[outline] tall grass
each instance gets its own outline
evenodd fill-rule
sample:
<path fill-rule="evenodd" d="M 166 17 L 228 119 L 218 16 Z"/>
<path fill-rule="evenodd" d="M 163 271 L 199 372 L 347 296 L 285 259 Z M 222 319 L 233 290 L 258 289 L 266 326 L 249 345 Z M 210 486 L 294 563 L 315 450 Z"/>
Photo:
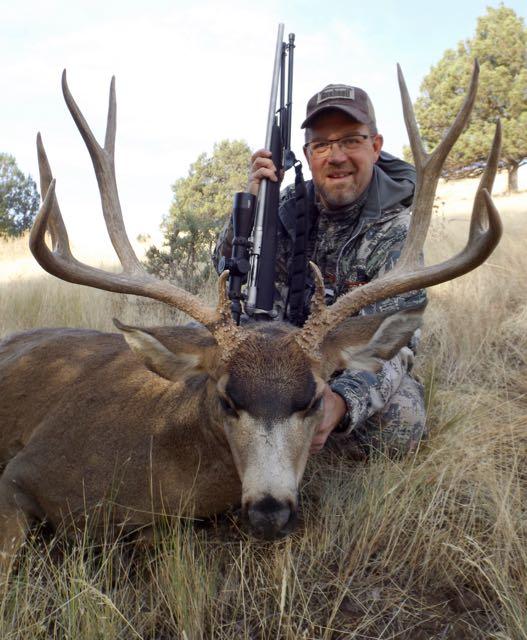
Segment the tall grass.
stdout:
<path fill-rule="evenodd" d="M 281 638 L 285 639 L 404 638 L 422 640 L 434 638 L 516 640 L 527 638 L 527 282 L 526 228 L 516 209 L 508 215 L 504 198 L 505 234 L 502 244 L 486 265 L 464 277 L 431 290 L 417 372 L 425 379 L 431 437 L 412 458 L 396 461 L 380 458 L 360 463 L 330 450 L 310 460 L 302 490 L 302 522 L 296 534 L 272 544 L 249 538 L 234 515 L 209 523 L 171 522 L 156 534 L 154 547 L 146 549 L 130 541 L 109 539 L 95 545 L 82 530 L 72 542 L 50 532 L 34 532 L 20 553 L 15 570 L 1 597 L 0 637 L 8 639 L 62 638 L 227 639 Z M 111 316 L 142 324 L 174 321 L 173 312 L 154 304 L 55 282 L 44 277 L 5 282 L 0 287 L 0 334 L 40 325 L 88 326 L 104 330 L 112 329 Z M 427 251 L 429 262 L 445 257 L 462 244 L 467 221 L 447 217 L 436 222 Z"/>

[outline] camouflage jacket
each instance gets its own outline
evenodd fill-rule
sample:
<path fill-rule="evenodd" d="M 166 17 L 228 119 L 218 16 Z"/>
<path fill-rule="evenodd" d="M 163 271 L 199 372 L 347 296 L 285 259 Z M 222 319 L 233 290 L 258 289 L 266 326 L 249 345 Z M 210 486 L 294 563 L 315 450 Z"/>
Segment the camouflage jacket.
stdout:
<path fill-rule="evenodd" d="M 327 304 L 332 304 L 337 297 L 356 287 L 380 276 L 394 266 L 401 252 L 405 240 L 410 218 L 410 209 L 415 181 L 415 172 L 412 166 L 384 152 L 374 168 L 374 173 L 369 187 L 359 200 L 341 211 L 327 211 L 318 203 L 312 181 L 306 182 L 310 212 L 310 234 L 308 244 L 308 258 L 318 265 L 324 277 Z M 345 399 L 349 413 L 346 420 L 353 427 L 377 412 L 399 386 L 411 360 L 407 349 L 384 365 L 383 369 L 376 375 L 347 369 L 332 380 L 329 386 Z M 275 307 L 280 317 L 287 320 L 289 271 L 294 244 L 296 211 L 294 186 L 290 185 L 282 191 L 279 212 L 280 221 L 276 265 L 276 294 Z M 361 310 L 361 314 L 400 310 L 423 303 L 426 298 L 424 290 L 419 290 L 378 302 Z M 230 256 L 233 226 L 229 220 L 220 235 L 213 257 L 216 268 L 222 255 Z M 308 274 L 305 291 L 304 308 L 307 317 L 314 286 Z M 415 340 L 412 345 L 415 351 Z"/>

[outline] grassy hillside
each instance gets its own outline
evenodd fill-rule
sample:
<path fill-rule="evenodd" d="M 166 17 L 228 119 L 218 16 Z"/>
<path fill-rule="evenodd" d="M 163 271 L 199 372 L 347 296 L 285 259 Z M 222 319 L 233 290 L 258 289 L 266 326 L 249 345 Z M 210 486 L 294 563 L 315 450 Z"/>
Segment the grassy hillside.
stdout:
<path fill-rule="evenodd" d="M 505 236 L 496 253 L 476 272 L 432 289 L 417 368 L 426 385 L 431 437 L 412 458 L 400 462 L 381 459 L 360 463 L 328 451 L 310 460 L 303 485 L 303 521 L 296 534 L 272 544 L 248 538 L 234 519 L 212 523 L 167 523 L 153 550 L 145 551 L 126 543 L 93 547 L 81 531 L 74 545 L 50 534 L 33 536 L 21 552 L 16 572 L 4 588 L 0 605 L 0 638 L 61 638 L 228 639 L 282 638 L 287 639 L 473 639 L 518 640 L 527 638 L 527 401 L 527 224 L 526 194 L 496 199 L 505 221 Z M 160 305 L 61 283 L 37 272 L 15 273 L 7 268 L 14 259 L 25 260 L 25 248 L 20 242 L 0 246 L 0 335 L 38 325 L 64 325 L 111 329 L 111 317 L 144 324 L 178 320 L 177 315 Z M 467 227 L 465 196 L 446 194 L 440 200 L 426 252 L 428 263 L 445 257 L 463 246 Z"/>

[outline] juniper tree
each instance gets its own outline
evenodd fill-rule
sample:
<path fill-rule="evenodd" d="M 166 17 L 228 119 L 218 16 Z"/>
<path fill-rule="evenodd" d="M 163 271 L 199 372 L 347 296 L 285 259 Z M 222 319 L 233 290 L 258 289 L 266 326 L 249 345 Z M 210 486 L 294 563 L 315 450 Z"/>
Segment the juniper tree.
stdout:
<path fill-rule="evenodd" d="M 25 176 L 18 166 L 14 157 L 5 153 L 0 153 L 0 237 L 18 236 L 31 227 L 39 207 L 39 195 L 36 185 L 31 176 Z"/>
<path fill-rule="evenodd" d="M 178 179 L 172 187 L 174 195 L 170 210 L 163 223 L 164 241 L 164 248 L 160 250 L 152 246 L 147 253 L 147 259 L 150 270 L 167 278 L 180 280 L 184 286 L 192 288 L 208 277 L 211 267 L 211 254 L 218 235 L 232 207 L 234 193 L 246 188 L 248 171 L 251 152 L 246 142 L 224 140 L 214 145 L 212 156 L 202 152 L 191 166 L 186 177 Z"/>
<path fill-rule="evenodd" d="M 480 62 L 480 79 L 477 99 L 470 123 L 458 140 L 447 162 L 446 173 L 466 173 L 481 166 L 485 161 L 491 142 L 497 118 L 501 119 L 503 130 L 502 164 L 508 171 L 509 191 L 518 190 L 517 172 L 520 165 L 527 157 L 527 31 L 523 19 L 503 4 L 496 8 L 488 7 L 486 14 L 478 19 L 475 35 L 471 39 L 459 42 L 455 49 L 448 49 L 422 82 L 420 96 L 414 104 L 424 142 L 431 149 L 439 142 L 465 97 L 465 93 L 475 58 Z"/>

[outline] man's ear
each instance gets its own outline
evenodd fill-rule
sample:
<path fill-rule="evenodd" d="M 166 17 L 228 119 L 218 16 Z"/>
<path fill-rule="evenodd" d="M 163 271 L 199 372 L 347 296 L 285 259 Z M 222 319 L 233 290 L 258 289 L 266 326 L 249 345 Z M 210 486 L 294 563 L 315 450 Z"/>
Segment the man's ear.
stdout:
<path fill-rule="evenodd" d="M 310 169 L 311 169 L 311 165 L 309 152 L 307 147 L 304 146 L 303 149 L 304 155 L 309 168 Z"/>
<path fill-rule="evenodd" d="M 414 332 L 421 326 L 423 313 L 425 305 L 411 309 L 402 311 L 390 315 L 380 314 L 352 317 L 329 333 L 323 343 L 322 347 L 324 366 L 324 374 L 328 379 L 334 371 L 346 369 L 355 369 L 376 372 L 381 369 L 385 361 L 395 356 L 410 340 Z"/>
<path fill-rule="evenodd" d="M 189 339 L 189 336 L 183 335 L 178 339 L 176 327 L 169 333 L 159 328 L 160 338 L 172 347 L 168 348 L 154 334 L 156 329 L 144 329 L 123 324 L 114 317 L 113 322 L 118 329 L 123 332 L 124 337 L 131 349 L 143 362 L 149 370 L 166 379 L 174 381 L 182 381 L 193 376 L 207 372 L 211 364 L 211 349 L 215 352 L 215 342 L 212 337 L 205 343 Z M 193 331 L 182 327 L 180 333 Z"/>
<path fill-rule="evenodd" d="M 383 144 L 383 136 L 380 134 L 376 134 L 373 140 L 373 144 L 374 150 L 376 154 L 376 161 L 379 159 Z"/>

